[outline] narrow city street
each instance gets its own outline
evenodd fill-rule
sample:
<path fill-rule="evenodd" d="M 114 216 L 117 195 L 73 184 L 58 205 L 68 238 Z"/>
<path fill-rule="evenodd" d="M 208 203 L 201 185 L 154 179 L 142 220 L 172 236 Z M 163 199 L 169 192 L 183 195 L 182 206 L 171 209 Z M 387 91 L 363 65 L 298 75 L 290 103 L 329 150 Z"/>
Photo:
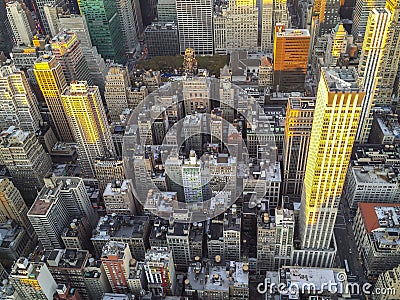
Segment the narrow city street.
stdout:
<path fill-rule="evenodd" d="M 347 202 L 342 200 L 339 209 L 334 230 L 334 234 L 336 239 L 337 247 L 337 252 L 336 263 L 338 267 L 345 268 L 345 260 L 347 260 L 349 269 L 348 278 L 349 282 L 359 282 L 360 289 L 364 283 L 367 282 L 362 265 L 361 261 L 359 257 L 352 227 L 354 216 L 350 214 L 350 211 Z M 352 299 L 367 299 L 362 295 L 358 298 L 356 298 L 354 294 Z"/>

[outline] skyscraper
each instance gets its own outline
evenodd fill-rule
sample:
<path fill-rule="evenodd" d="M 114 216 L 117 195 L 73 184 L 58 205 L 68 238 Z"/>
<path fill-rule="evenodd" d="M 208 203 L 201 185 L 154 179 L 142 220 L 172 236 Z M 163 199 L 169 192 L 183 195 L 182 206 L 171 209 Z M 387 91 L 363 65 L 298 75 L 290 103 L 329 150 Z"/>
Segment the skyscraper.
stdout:
<path fill-rule="evenodd" d="M 47 250 L 52 249 L 58 249 L 65 248 L 61 237 L 64 229 L 70 225 L 71 221 L 75 218 L 85 217 L 91 225 L 91 230 L 95 225 L 97 220 L 89 198 L 87 194 L 85 186 L 82 179 L 77 177 L 62 177 L 46 176 L 45 181 L 45 185 L 37 196 L 27 215 L 41 243 Z"/>
<path fill-rule="evenodd" d="M 118 6 L 116 1 L 100 0 L 80 0 L 80 10 L 86 19 L 92 43 L 96 46 L 98 51 L 105 59 L 109 59 L 117 61 L 119 63 L 123 63 L 127 60 L 124 55 L 126 42 L 125 37 L 120 35 L 122 30 L 118 10 Z"/>
<path fill-rule="evenodd" d="M 272 15 L 273 15 L 273 0 L 262 0 L 261 3 L 261 50 L 263 51 L 272 53 L 273 47 L 273 42 L 272 44 L 274 32 L 274 27 Z"/>
<path fill-rule="evenodd" d="M 158 21 L 161 22 L 165 22 L 170 23 L 172 22 L 177 23 L 176 0 L 159 0 L 157 4 Z"/>
<path fill-rule="evenodd" d="M 0 179 L 0 222 L 6 222 L 7 218 L 15 221 L 27 231 L 30 236 L 32 235 L 33 229 L 31 224 L 27 216 L 28 208 L 25 203 L 19 191 L 9 179 L 3 178 L 5 179 Z"/>
<path fill-rule="evenodd" d="M 34 73 L 40 89 L 46 102 L 48 108 L 52 119 L 52 124 L 55 132 L 59 139 L 65 142 L 74 142 L 73 136 L 68 123 L 67 117 L 61 102 L 61 95 L 67 87 L 67 83 L 60 63 L 56 60 L 54 56 L 44 55 L 37 59 L 34 65 Z"/>
<path fill-rule="evenodd" d="M 34 133 L 24 131 L 11 127 L 1 133 L 0 150 L 0 162 L 7 167 L 12 177 L 12 181 L 22 194 L 26 200 L 32 200 L 44 184 L 43 179 L 45 176 L 51 169 L 52 164 L 49 156 L 44 150 L 42 146 L 37 139 Z"/>
<path fill-rule="evenodd" d="M 237 50 L 241 50 L 256 51 L 258 46 L 258 8 L 255 0 L 234 0 L 229 2 L 227 6 L 222 8 L 220 13 L 214 17 L 214 23 L 218 23 L 218 18 L 222 19 L 223 28 L 222 29 L 224 33 L 223 40 L 224 47 L 228 53 Z"/>
<path fill-rule="evenodd" d="M 351 33 L 356 40 L 362 41 L 363 38 L 366 31 L 367 24 L 369 15 L 373 8 L 384 8 L 387 0 L 356 0 L 354 9 L 353 14 L 353 22 L 352 29 Z"/>
<path fill-rule="evenodd" d="M 283 152 L 284 156 L 283 167 L 284 165 L 283 178 L 283 188 L 282 193 L 285 195 L 292 195 L 300 198 L 302 191 L 309 145 L 315 105 L 315 98 L 305 98 L 290 97 L 288 100 L 285 123 L 285 139 Z"/>
<path fill-rule="evenodd" d="M 17 1 L 11 1 L 6 3 L 7 14 L 8 20 L 12 30 L 14 36 L 14 40 L 17 45 L 23 44 L 30 45 L 32 41 L 33 36 L 27 16 L 25 10 L 21 6 L 21 4 Z"/>
<path fill-rule="evenodd" d="M 274 63 L 273 67 L 274 71 L 273 80 L 274 89 L 281 91 L 300 91 L 304 90 L 305 76 L 307 69 L 308 57 L 310 41 L 310 35 L 308 30 L 304 29 L 286 29 L 283 24 L 278 24 L 275 28 L 274 51 Z"/>
<path fill-rule="evenodd" d="M 0 67 L 0 97 L 2 100 L 0 104 L 0 123 L 3 128 L 7 128 L 14 125 L 18 126 L 20 129 L 34 133 L 38 131 L 40 127 L 40 122 L 42 121 L 39 110 L 37 100 L 31 89 L 24 72 L 17 69 L 14 64 L 10 64 Z"/>
<path fill-rule="evenodd" d="M 294 263 L 310 266 L 330 266 L 334 257 L 334 251 L 328 250 L 333 248 L 332 243 L 333 231 L 341 195 L 360 116 L 362 103 L 365 93 L 361 91 L 357 82 L 357 75 L 355 69 L 327 68 L 322 68 L 322 72 L 318 90 L 309 147 L 304 184 L 301 203 L 302 208 L 299 216 L 301 247 L 302 254 L 294 257 Z"/>
<path fill-rule="evenodd" d="M 386 80 L 385 78 L 380 78 L 384 64 L 383 60 L 387 45 L 391 43 L 387 39 L 388 37 L 389 25 L 391 17 L 391 13 L 385 8 L 374 9 L 370 12 L 369 16 L 364 39 L 360 61 L 358 69 L 359 75 L 359 82 L 366 94 L 364 98 L 363 105 L 358 132 L 355 139 L 365 144 L 368 140 L 373 120 L 373 110 L 376 101 L 375 97 L 376 87 L 378 82 Z"/>
<path fill-rule="evenodd" d="M 340 0 L 315 0 L 313 10 L 313 15 L 316 22 L 314 23 L 317 27 L 315 29 L 315 34 L 321 36 L 325 34 L 329 34 L 334 27 L 336 26 L 339 21 L 340 16 L 339 12 L 340 6 Z"/>
<path fill-rule="evenodd" d="M 93 163 L 97 157 L 108 156 L 112 156 L 115 152 L 114 146 L 112 140 L 110 130 L 107 124 L 107 120 L 105 112 L 98 87 L 95 86 L 89 87 L 87 82 L 82 81 L 71 83 L 70 87 L 60 96 L 73 133 L 77 144 L 78 161 L 82 171 L 82 175 L 91 178 L 95 175 Z"/>
<path fill-rule="evenodd" d="M 112 122 L 116 122 L 120 121 L 120 116 L 125 109 L 128 108 L 128 91 L 130 88 L 130 81 L 127 68 L 120 65 L 110 65 L 108 73 L 106 76 L 106 80 L 104 97 L 106 101 L 107 107 L 109 112 L 109 116 Z"/>
<path fill-rule="evenodd" d="M 104 60 L 98 52 L 96 47 L 93 46 L 89 35 L 89 29 L 88 29 L 85 17 L 80 15 L 67 14 L 63 14 L 59 16 L 60 28 L 65 29 L 69 29 L 76 34 L 83 52 L 87 65 L 91 80 L 92 80 L 93 84 L 99 87 L 101 93 L 104 93 L 105 77 L 107 70 Z"/>
<path fill-rule="evenodd" d="M 347 32 L 344 27 L 342 23 L 338 23 L 331 33 L 328 39 L 325 55 L 324 63 L 326 67 L 335 67 L 339 58 L 340 58 L 341 54 L 346 53 L 348 40 L 347 41 L 348 36 Z"/>
<path fill-rule="evenodd" d="M 56 60 L 61 65 L 67 84 L 69 84 L 73 81 L 79 80 L 83 80 L 87 81 L 91 84 L 91 81 L 88 70 L 87 64 L 83 55 L 82 49 L 75 33 L 68 30 L 64 30 L 52 38 L 51 43 L 52 53 Z"/>
<path fill-rule="evenodd" d="M 390 105 L 394 99 L 392 99 L 395 81 L 400 58 L 400 1 L 396 0 L 387 0 L 385 8 L 391 13 L 389 27 L 387 34 L 386 45 L 377 79 L 376 88 L 374 96 L 376 105 Z"/>
<path fill-rule="evenodd" d="M 139 48 L 138 34 L 137 31 L 135 17 L 135 12 L 133 9 L 131 0 L 117 0 L 116 3 L 117 3 L 119 19 L 120 23 L 121 30 L 125 41 L 125 52 L 131 52 L 135 53 Z"/>
<path fill-rule="evenodd" d="M 196 54 L 202 55 L 213 54 L 213 27 L 212 23 L 213 5 L 213 1 L 209 0 L 176 0 L 177 15 L 180 46 L 180 51 L 182 55 L 187 48 L 193 48 Z"/>

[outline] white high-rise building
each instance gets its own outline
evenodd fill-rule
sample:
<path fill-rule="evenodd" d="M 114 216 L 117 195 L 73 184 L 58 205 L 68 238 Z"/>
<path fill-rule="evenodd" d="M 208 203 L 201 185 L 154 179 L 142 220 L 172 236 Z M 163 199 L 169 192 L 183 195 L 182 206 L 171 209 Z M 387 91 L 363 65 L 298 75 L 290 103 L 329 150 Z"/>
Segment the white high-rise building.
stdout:
<path fill-rule="evenodd" d="M 356 139 L 363 143 L 367 142 L 371 128 L 373 119 L 373 109 L 375 105 L 375 96 L 376 86 L 379 80 L 378 77 L 381 73 L 383 65 L 384 53 L 386 51 L 389 25 L 391 14 L 386 8 L 375 8 L 370 12 L 365 34 L 361 56 L 358 68 L 359 76 L 359 82 L 366 94 L 364 98 L 362 111 L 360 119 L 359 130 L 358 128 Z M 382 78 L 381 80 L 386 80 Z"/>
<path fill-rule="evenodd" d="M 106 76 L 106 80 L 105 91 L 104 95 L 111 120 L 112 122 L 116 122 L 120 121 L 120 117 L 122 113 L 128 106 L 128 91 L 130 88 L 130 83 L 127 66 L 126 68 L 121 65 L 110 65 L 108 73 Z"/>
<path fill-rule="evenodd" d="M 6 3 L 7 17 L 13 33 L 14 37 L 14 42 L 18 45 L 22 44 L 29 45 L 31 44 L 33 36 L 28 20 L 25 10 L 21 6 L 21 4 L 17 1 L 11 1 Z"/>
<path fill-rule="evenodd" d="M 35 133 L 39 130 L 42 119 L 39 110 L 37 100 L 31 89 L 24 72 L 17 69 L 14 64 L 0 66 L 0 99 L 3 99 L 0 103 L 0 123 L 3 128 L 7 128 L 10 126 L 16 126 L 25 131 Z"/>
<path fill-rule="evenodd" d="M 258 49 L 258 8 L 255 0 L 231 0 L 226 7 L 222 7 L 215 15 L 214 18 L 215 50 L 222 53 L 224 47 L 227 53 L 238 50 L 255 51 Z"/>
<path fill-rule="evenodd" d="M 69 226 L 74 218 L 85 217 L 93 227 L 97 224 L 97 219 L 89 198 L 87 194 L 83 179 L 76 177 L 45 177 L 45 185 L 40 192 L 28 213 L 28 217 L 42 245 L 47 249 L 52 249 L 65 248 L 61 236 L 64 229 Z"/>
<path fill-rule="evenodd" d="M 293 263 L 309 266 L 329 267 L 332 263 L 335 255 L 335 246 L 333 242 L 333 230 L 337 215 L 340 198 L 343 188 L 347 170 L 360 116 L 362 103 L 365 93 L 361 91 L 357 81 L 357 75 L 355 69 L 328 68 L 322 68 L 322 72 L 318 90 L 306 167 L 304 186 L 302 193 L 301 208 L 299 219 L 300 229 L 301 249 L 294 252 Z"/>
<path fill-rule="evenodd" d="M 273 30 L 274 26 L 273 21 L 272 15 L 273 17 L 273 8 L 274 10 L 273 0 L 262 0 L 261 3 L 261 50 L 263 51 L 272 53 L 273 47 L 273 42 L 272 44 L 273 36 Z"/>
<path fill-rule="evenodd" d="M 26 199 L 31 199 L 35 197 L 38 190 L 40 190 L 44 184 L 43 179 L 47 173 L 51 170 L 52 164 L 50 157 L 44 150 L 42 146 L 37 139 L 34 133 L 23 131 L 12 126 L 1 133 L 0 150 L 0 163 L 6 166 L 10 173 L 14 184 L 25 198 Z"/>
<path fill-rule="evenodd" d="M 176 0 L 177 15 L 180 45 L 180 50 L 181 54 L 184 54 L 187 48 L 193 48 L 196 54 L 203 55 L 208 55 L 213 54 L 214 47 L 213 46 L 213 26 L 212 22 L 213 6 L 213 0 Z"/>

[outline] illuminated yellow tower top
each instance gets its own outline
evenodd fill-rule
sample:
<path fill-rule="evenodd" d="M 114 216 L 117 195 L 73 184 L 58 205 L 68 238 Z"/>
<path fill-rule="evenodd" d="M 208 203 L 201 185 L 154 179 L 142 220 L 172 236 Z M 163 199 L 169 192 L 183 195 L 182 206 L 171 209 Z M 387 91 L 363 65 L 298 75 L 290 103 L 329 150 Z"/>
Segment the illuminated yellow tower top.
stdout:
<path fill-rule="evenodd" d="M 39 86 L 51 115 L 54 130 L 60 140 L 67 142 L 73 142 L 74 140 L 60 99 L 61 93 L 67 88 L 67 83 L 61 65 L 55 60 L 54 56 L 44 55 L 37 59 L 34 65 L 34 73 Z"/>
<path fill-rule="evenodd" d="M 357 74 L 355 69 L 323 68 L 317 94 L 315 111 L 310 140 L 302 198 L 302 209 L 300 217 L 300 231 L 303 249 L 328 249 L 330 245 L 337 213 L 339 201 L 341 195 L 360 116 L 362 103 L 365 93 L 360 91 L 357 81 Z"/>
<path fill-rule="evenodd" d="M 61 97 L 64 108 L 67 115 L 74 136 L 77 143 L 78 160 L 84 176 L 90 177 L 94 176 L 94 171 L 93 162 L 97 157 L 112 156 L 115 152 L 110 131 L 107 126 L 107 120 L 104 108 L 102 102 L 99 90 L 97 86 L 89 87 L 85 81 L 81 81 L 71 83 L 70 87 L 65 91 Z"/>

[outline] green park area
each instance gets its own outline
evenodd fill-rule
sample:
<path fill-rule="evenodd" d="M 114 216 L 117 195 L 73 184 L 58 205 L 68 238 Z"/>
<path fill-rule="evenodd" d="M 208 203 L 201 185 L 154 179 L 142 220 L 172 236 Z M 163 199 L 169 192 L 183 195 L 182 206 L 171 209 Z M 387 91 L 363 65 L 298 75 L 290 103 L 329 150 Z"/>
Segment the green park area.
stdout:
<path fill-rule="evenodd" d="M 178 69 L 178 71 L 182 68 L 183 64 L 183 56 L 158 56 L 147 60 L 143 60 L 138 63 L 137 68 L 142 69 L 148 70 L 150 69 L 155 70 L 159 70 L 163 72 L 173 72 L 174 69 Z M 207 69 L 210 73 L 210 75 L 214 75 L 219 78 L 219 72 L 222 67 L 229 64 L 229 55 L 214 55 L 212 56 L 196 56 L 196 61 L 197 59 L 199 69 Z"/>

